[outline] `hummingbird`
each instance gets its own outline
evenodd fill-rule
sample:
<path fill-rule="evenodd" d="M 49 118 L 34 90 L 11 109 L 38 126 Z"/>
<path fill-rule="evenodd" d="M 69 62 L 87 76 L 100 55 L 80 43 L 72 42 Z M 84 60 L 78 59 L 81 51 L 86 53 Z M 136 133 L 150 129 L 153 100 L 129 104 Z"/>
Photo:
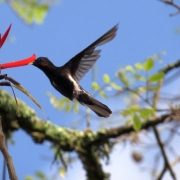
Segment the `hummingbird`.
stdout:
<path fill-rule="evenodd" d="M 99 60 L 101 50 L 96 50 L 96 47 L 104 44 L 112 40 L 116 36 L 117 28 L 118 30 L 118 25 L 116 25 L 103 35 L 87 47 L 72 58 L 65 64 L 62 66 L 58 67 L 53 64 L 47 57 L 40 57 L 33 61 L 32 64 L 44 72 L 45 74 L 49 79 L 52 86 L 59 92 L 64 96 L 71 100 L 72 102 L 75 98 L 79 103 L 88 107 L 98 115 L 98 116 L 107 118 L 108 117 L 112 114 L 112 111 L 104 104 L 95 99 L 86 91 L 79 85 L 79 82 L 83 77 L 95 63 L 98 58 Z"/>

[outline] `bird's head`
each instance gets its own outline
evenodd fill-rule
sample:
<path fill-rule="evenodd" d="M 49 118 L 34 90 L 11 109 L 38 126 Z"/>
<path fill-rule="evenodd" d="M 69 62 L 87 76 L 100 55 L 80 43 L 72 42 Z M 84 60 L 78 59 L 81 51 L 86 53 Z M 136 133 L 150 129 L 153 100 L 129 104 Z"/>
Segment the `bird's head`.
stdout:
<path fill-rule="evenodd" d="M 41 57 L 37 58 L 33 63 L 32 61 L 32 65 L 33 65 L 39 68 L 42 67 L 46 67 L 52 65 L 51 61 L 47 58 L 45 57 Z"/>
<path fill-rule="evenodd" d="M 34 61 L 31 63 L 31 64 L 35 66 L 41 70 L 49 77 L 49 76 L 53 71 L 56 67 L 55 65 L 54 67 L 54 65 L 48 58 L 44 57 L 40 57 L 38 58 Z"/>

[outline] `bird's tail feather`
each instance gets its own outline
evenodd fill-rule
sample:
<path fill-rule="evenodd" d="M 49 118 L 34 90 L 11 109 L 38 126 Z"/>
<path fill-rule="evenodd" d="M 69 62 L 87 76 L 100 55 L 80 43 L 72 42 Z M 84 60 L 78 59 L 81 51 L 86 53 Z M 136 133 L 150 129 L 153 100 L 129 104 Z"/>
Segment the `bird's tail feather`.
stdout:
<path fill-rule="evenodd" d="M 105 105 L 93 98 L 88 94 L 83 94 L 79 95 L 79 96 L 77 100 L 82 104 L 87 106 L 99 116 L 102 117 L 109 117 L 112 113 L 112 111 Z"/>

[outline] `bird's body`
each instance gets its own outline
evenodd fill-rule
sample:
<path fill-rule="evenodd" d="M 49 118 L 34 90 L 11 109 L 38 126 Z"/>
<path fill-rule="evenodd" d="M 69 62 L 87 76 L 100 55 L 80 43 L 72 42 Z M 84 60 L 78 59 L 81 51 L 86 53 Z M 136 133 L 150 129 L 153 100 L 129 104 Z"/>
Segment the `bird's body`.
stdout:
<path fill-rule="evenodd" d="M 79 101 L 82 105 L 86 105 L 87 106 L 95 112 L 98 116 L 105 117 L 109 117 L 112 112 L 111 111 L 107 106 L 96 100 L 78 84 L 78 82 L 84 75 L 93 65 L 98 58 L 100 57 L 99 52 L 100 54 L 100 50 L 95 50 L 96 46 L 98 46 L 110 41 L 111 40 L 115 37 L 117 29 L 117 25 L 110 30 L 93 43 L 70 60 L 63 66 L 59 67 L 56 67 L 48 58 L 42 57 L 41 57 L 37 59 L 33 62 L 33 65 L 37 67 L 43 71 L 49 79 L 53 87 L 63 95 L 71 100 L 75 99 Z"/>

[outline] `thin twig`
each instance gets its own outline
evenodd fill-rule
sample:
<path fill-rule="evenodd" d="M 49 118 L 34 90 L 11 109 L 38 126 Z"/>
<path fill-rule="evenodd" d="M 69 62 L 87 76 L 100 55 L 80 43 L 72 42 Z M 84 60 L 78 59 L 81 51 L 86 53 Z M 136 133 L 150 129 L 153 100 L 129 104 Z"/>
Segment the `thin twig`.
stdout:
<path fill-rule="evenodd" d="M 159 146 L 163 157 L 164 159 L 164 167 L 161 174 L 160 175 L 158 179 L 160 180 L 163 176 L 167 168 L 168 170 L 169 168 L 170 173 L 174 180 L 176 180 L 175 174 L 174 173 L 170 165 L 167 155 L 165 151 L 163 142 L 162 142 L 158 131 L 156 127 L 157 126 L 152 126 L 153 130 Z M 158 101 L 160 92 L 160 90 L 163 84 L 163 80 L 159 81 L 161 82 L 158 82 L 159 89 L 154 93 L 153 102 L 153 107 L 156 108 L 157 106 Z"/>
<path fill-rule="evenodd" d="M 164 174 L 167 169 L 167 166 L 164 166 L 164 167 L 160 175 L 159 175 L 157 180 L 161 180 Z M 171 167 L 175 166 L 180 160 L 180 157 L 178 157 L 171 165 Z"/>
<path fill-rule="evenodd" d="M 168 160 L 168 158 L 164 148 L 164 145 L 160 138 L 157 128 L 154 126 L 153 125 L 153 129 L 157 140 L 163 156 L 165 164 L 164 166 L 165 166 L 161 174 L 163 175 L 165 173 L 163 171 L 166 171 L 166 169 L 169 169 L 170 173 L 174 180 L 176 180 L 175 174 L 174 173 Z"/>
<path fill-rule="evenodd" d="M 158 177 L 157 180 L 161 180 L 163 177 L 164 173 L 165 173 L 167 168 L 165 164 L 164 167 L 162 171 Z"/>
<path fill-rule="evenodd" d="M 174 166 L 180 161 L 180 157 L 179 157 L 170 165 L 173 166 Z"/>
<path fill-rule="evenodd" d="M 3 160 L 3 167 L 2 180 L 6 180 L 6 163 L 4 159 Z"/>
<path fill-rule="evenodd" d="M 149 99 L 144 98 L 139 92 L 134 89 L 128 88 L 125 89 L 128 90 L 136 94 L 145 102 L 151 107 L 152 107 L 152 104 L 147 100 Z"/>
<path fill-rule="evenodd" d="M 5 137 L 3 133 L 1 121 L 2 121 L 0 116 L 0 150 L 2 153 L 7 165 L 8 169 L 9 176 L 10 180 L 18 180 L 17 176 L 16 175 L 15 169 L 13 164 L 12 159 L 8 152 L 6 145 Z"/>
<path fill-rule="evenodd" d="M 164 3 L 172 6 L 176 8 L 177 10 L 178 8 L 178 11 L 174 13 L 170 14 L 170 16 L 176 16 L 174 15 L 180 14 L 180 6 L 177 4 L 173 2 L 175 1 L 171 0 L 159 0 Z"/>
<path fill-rule="evenodd" d="M 158 87 L 159 87 L 157 91 L 156 90 L 153 96 L 153 107 L 156 108 L 157 106 L 157 105 L 159 98 L 160 94 L 160 90 L 163 84 L 163 80 L 162 80 L 158 82 Z"/>

